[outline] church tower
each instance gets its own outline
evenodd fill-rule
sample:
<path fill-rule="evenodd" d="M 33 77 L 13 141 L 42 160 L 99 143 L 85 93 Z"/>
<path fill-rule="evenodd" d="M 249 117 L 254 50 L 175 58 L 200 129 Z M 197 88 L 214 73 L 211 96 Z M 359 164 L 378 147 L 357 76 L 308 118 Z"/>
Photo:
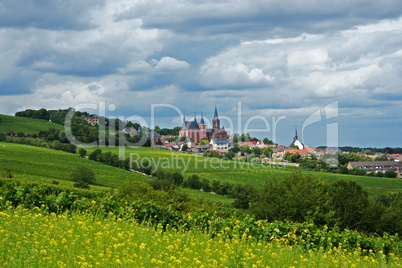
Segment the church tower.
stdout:
<path fill-rule="evenodd" d="M 215 109 L 213 121 L 213 128 L 216 133 L 220 128 L 220 121 L 218 117 L 217 109 L 215 106 Z"/>
<path fill-rule="evenodd" d="M 295 136 L 291 145 L 294 145 L 298 147 L 299 150 L 304 149 L 304 144 L 299 141 L 298 139 L 297 128 L 295 130 Z"/>
<path fill-rule="evenodd" d="M 207 138 L 206 129 L 206 127 L 203 116 L 203 113 L 201 113 L 201 118 L 199 126 L 201 134 L 201 140 L 205 138 Z"/>

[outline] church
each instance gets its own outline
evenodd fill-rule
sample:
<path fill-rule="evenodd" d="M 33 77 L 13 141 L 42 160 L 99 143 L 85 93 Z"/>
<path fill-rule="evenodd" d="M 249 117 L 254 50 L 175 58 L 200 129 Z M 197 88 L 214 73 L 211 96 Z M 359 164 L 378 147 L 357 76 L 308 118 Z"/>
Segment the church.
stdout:
<path fill-rule="evenodd" d="M 179 132 L 179 138 L 184 136 L 188 137 L 192 139 L 194 143 L 199 143 L 203 139 L 207 139 L 209 143 L 212 139 L 227 139 L 227 133 L 224 128 L 225 127 L 220 128 L 220 121 L 218 115 L 217 108 L 215 107 L 214 117 L 212 122 L 214 127 L 211 129 L 207 129 L 204 120 L 202 113 L 201 118 L 199 125 L 195 115 L 193 121 L 186 121 L 184 116 L 182 126 Z"/>
<path fill-rule="evenodd" d="M 299 141 L 298 139 L 297 128 L 295 131 L 295 136 L 291 145 L 290 146 L 294 145 L 295 146 L 300 150 L 304 149 L 304 144 Z"/>

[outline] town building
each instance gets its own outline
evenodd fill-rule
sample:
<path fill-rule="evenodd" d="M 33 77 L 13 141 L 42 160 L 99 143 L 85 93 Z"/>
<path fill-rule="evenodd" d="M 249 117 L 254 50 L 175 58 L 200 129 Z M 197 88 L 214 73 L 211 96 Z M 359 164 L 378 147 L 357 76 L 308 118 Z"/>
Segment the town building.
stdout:
<path fill-rule="evenodd" d="M 186 121 L 184 116 L 182 126 L 179 132 L 179 138 L 184 136 L 188 137 L 192 139 L 194 143 L 200 143 L 202 139 L 207 139 L 209 143 L 213 139 L 227 139 L 227 133 L 224 128 L 225 127 L 220 128 L 220 121 L 218 115 L 217 109 L 215 106 L 214 117 L 212 122 L 214 126 L 210 129 L 207 129 L 204 120 L 202 113 L 201 118 L 199 125 L 195 115 L 193 121 Z"/>
<path fill-rule="evenodd" d="M 97 115 L 87 116 L 85 115 L 81 115 L 82 118 L 87 121 L 90 125 L 95 126 L 95 125 L 99 125 L 99 116 Z"/>
<path fill-rule="evenodd" d="M 349 162 L 347 166 L 349 170 L 355 168 L 353 167 L 357 167 L 363 169 L 368 173 L 372 172 L 377 173 L 379 172 L 384 173 L 389 170 L 391 170 L 397 173 L 397 177 L 401 179 L 401 170 L 402 164 L 401 162 L 387 161 L 364 161 L 360 162 Z"/>
<path fill-rule="evenodd" d="M 234 143 L 233 142 L 226 138 L 212 138 L 210 142 L 211 147 L 209 148 L 212 150 L 226 152 L 231 148 L 234 147 Z"/>
<path fill-rule="evenodd" d="M 128 134 L 132 137 L 137 135 L 137 132 L 134 127 L 127 127 L 123 129 L 122 132 Z"/>

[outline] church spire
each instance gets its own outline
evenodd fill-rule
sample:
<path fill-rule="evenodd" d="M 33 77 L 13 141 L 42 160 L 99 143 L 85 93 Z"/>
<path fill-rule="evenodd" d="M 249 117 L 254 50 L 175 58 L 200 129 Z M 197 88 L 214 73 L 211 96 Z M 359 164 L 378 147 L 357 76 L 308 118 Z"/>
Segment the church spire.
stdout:
<path fill-rule="evenodd" d="M 214 120 L 217 120 L 218 118 L 218 114 L 216 106 L 215 107 L 214 116 Z"/>
<path fill-rule="evenodd" d="M 203 112 L 201 112 L 201 117 L 200 124 L 205 124 L 203 117 Z"/>
<path fill-rule="evenodd" d="M 298 139 L 297 128 L 295 128 L 295 140 L 297 140 Z"/>
<path fill-rule="evenodd" d="M 183 115 L 183 119 L 182 130 L 186 130 L 187 128 L 186 124 L 185 115 Z"/>

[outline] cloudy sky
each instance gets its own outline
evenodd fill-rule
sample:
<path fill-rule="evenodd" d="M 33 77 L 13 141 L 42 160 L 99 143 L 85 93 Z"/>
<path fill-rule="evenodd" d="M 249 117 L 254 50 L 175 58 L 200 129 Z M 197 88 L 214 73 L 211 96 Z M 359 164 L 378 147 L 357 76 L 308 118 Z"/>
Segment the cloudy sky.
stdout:
<path fill-rule="evenodd" d="M 224 125 L 232 133 L 250 132 L 259 138 L 268 137 L 286 146 L 291 143 L 296 126 L 306 146 L 333 145 L 348 145 L 366 147 L 402 147 L 402 6 L 398 0 L 370 1 L 327 1 L 309 0 L 279 1 L 275 0 L 233 1 L 181 1 L 177 0 L 155 1 L 80 0 L 76 1 L 36 0 L 0 0 L 0 113 L 12 115 L 19 110 L 40 108 L 53 109 L 73 107 L 84 107 L 89 103 L 105 102 L 107 116 L 142 119 L 149 125 L 153 123 L 162 127 L 173 127 L 179 125 L 181 112 L 189 119 L 196 111 L 198 119 L 202 111 L 207 121 L 212 119 L 215 104 Z M 164 104 L 154 109 L 155 121 L 150 120 L 153 104 Z M 99 113 L 95 109 L 88 112 Z"/>

